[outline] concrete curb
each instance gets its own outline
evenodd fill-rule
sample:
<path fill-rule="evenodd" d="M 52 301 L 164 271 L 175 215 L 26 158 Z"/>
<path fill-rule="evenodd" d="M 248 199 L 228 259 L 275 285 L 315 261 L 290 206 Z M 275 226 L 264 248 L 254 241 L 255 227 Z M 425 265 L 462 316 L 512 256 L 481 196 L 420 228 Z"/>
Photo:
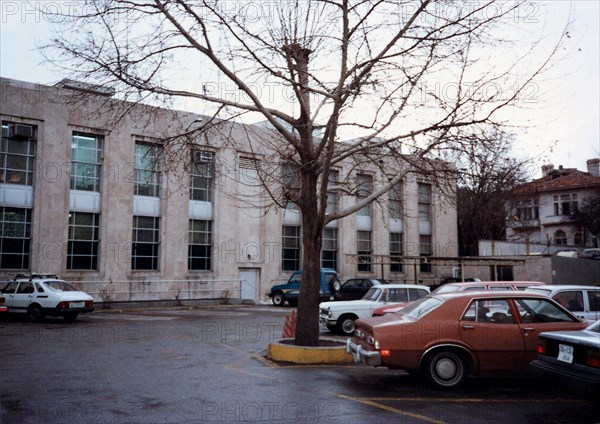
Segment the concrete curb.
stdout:
<path fill-rule="evenodd" d="M 270 343 L 268 347 L 267 357 L 271 360 L 279 362 L 284 362 L 298 364 L 349 364 L 353 362 L 352 356 L 346 352 L 346 344 L 342 340 L 327 338 L 321 338 L 321 340 L 338 344 L 340 346 L 325 346 L 313 347 L 297 346 L 285 342 L 293 341 L 293 339 L 278 339 Z"/>

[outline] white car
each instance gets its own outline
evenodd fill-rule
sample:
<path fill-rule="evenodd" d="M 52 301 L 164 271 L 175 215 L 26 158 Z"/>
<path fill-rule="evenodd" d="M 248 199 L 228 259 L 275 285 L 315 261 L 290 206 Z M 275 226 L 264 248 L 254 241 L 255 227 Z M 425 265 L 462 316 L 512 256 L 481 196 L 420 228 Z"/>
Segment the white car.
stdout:
<path fill-rule="evenodd" d="M 30 319 L 35 322 L 42 320 L 46 316 L 61 316 L 68 322 L 74 322 L 80 313 L 86 313 L 94 311 L 93 298 L 84 292 L 77 290 L 69 284 L 53 275 L 34 274 L 25 276 L 21 274 L 16 277 L 14 281 L 8 283 L 1 291 L 5 298 L 5 302 L 8 312 L 27 314 Z"/>
<path fill-rule="evenodd" d="M 579 318 L 591 323 L 600 319 L 600 286 L 566 285 L 540 285 L 538 286 L 526 288 L 526 292 L 533 292 L 545 295 L 555 300 Z"/>
<path fill-rule="evenodd" d="M 373 310 L 388 303 L 393 304 L 406 303 L 411 302 L 429 294 L 430 290 L 427 286 L 404 284 L 387 284 L 384 285 L 372 287 L 361 300 L 344 301 L 322 302 L 320 305 L 320 323 L 324 325 L 331 331 L 339 332 L 344 335 L 352 335 L 354 331 L 354 321 L 357 319 L 371 317 Z"/>

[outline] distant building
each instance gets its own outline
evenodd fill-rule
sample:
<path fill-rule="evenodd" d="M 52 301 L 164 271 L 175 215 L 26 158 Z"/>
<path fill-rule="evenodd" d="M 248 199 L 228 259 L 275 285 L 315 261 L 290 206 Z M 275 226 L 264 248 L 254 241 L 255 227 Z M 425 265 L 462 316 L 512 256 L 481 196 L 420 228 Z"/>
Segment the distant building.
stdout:
<path fill-rule="evenodd" d="M 512 192 L 514 196 L 510 207 L 511 211 L 507 224 L 507 241 L 512 242 L 538 243 L 562 247 L 566 246 L 579 247 L 596 245 L 592 235 L 580 228 L 572 226 L 567 219 L 573 209 L 586 200 L 590 195 L 600 193 L 600 159 L 596 158 L 587 161 L 587 172 L 580 171 L 574 168 L 564 168 L 560 166 L 556 170 L 553 165 L 544 165 L 542 169 L 544 173 L 543 177 L 517 187 Z"/>
<path fill-rule="evenodd" d="M 299 212 L 293 209 L 250 208 L 241 196 L 261 202 L 261 191 L 252 186 L 256 180 L 253 153 L 265 136 L 266 127 L 230 123 L 226 139 L 220 135 L 167 144 L 163 141 L 210 118 L 202 115 L 118 101 L 109 90 L 67 81 L 55 86 L 46 86 L 0 78 L 2 141 L 0 166 L 0 280 L 6 280 L 20 272 L 55 273 L 70 281 L 97 282 L 96 296 L 112 281 L 116 299 L 139 300 L 192 296 L 217 297 L 243 279 L 242 298 L 264 302 L 270 287 L 303 266 Z M 411 173 L 381 202 L 328 225 L 323 235 L 322 266 L 337 268 L 342 278 L 379 276 L 393 281 L 434 281 L 449 271 L 431 264 L 409 265 L 398 262 L 377 263 L 373 257 L 407 256 L 457 256 L 456 206 L 450 201 L 441 201 L 440 191 L 433 183 Z M 377 180 L 368 167 L 344 165 L 335 169 L 333 177 L 352 176 L 365 194 L 376 188 Z M 351 205 L 358 198 L 333 189 L 327 206 L 333 208 Z M 155 166 L 177 150 L 184 153 L 168 166 Z M 123 119 L 114 121 L 115 114 L 124 108 L 129 110 Z M 95 94 L 74 101 L 83 92 Z"/>

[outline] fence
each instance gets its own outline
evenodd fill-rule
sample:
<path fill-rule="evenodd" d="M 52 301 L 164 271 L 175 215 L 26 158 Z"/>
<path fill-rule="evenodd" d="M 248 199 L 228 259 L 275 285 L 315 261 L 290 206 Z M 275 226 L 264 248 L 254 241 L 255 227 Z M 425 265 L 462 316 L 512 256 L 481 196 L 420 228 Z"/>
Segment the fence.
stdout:
<path fill-rule="evenodd" d="M 241 299 L 241 290 L 242 280 L 152 280 L 130 281 L 72 281 L 71 283 L 77 288 L 84 291 L 92 296 L 95 302 L 102 302 L 106 303 L 119 302 L 151 301 L 172 300 L 178 301 L 189 300 L 228 299 Z"/>

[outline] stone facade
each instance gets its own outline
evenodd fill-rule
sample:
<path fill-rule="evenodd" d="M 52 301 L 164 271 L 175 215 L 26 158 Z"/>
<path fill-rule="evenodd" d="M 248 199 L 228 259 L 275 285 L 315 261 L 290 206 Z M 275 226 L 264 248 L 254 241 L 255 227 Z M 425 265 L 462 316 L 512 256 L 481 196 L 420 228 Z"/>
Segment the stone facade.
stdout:
<path fill-rule="evenodd" d="M 191 113 L 116 101 L 107 92 L 75 99 L 80 93 L 65 86 L 44 86 L 1 78 L 0 111 L 3 128 L 3 145 L 0 186 L 0 208 L 3 225 L 0 279 L 6 280 L 20 272 L 55 273 L 70 281 L 105 283 L 111 281 L 130 288 L 129 300 L 147 299 L 148 282 L 173 282 L 162 293 L 188 289 L 191 282 L 201 282 L 204 286 L 194 289 L 194 297 L 211 296 L 211 290 L 234 289 L 239 280 L 254 282 L 242 289 L 241 298 L 264 301 L 271 286 L 291 275 L 282 265 L 283 227 L 299 226 L 299 215 L 293 210 L 269 207 L 269 201 L 253 175 L 251 156 L 269 135 L 264 126 L 228 124 L 227 130 L 188 144 L 183 138 L 164 147 L 165 165 L 155 173 L 143 168 L 152 146 L 185 131 L 208 117 Z M 390 255 L 390 231 L 402 233 L 403 255 L 418 256 L 423 235 L 430 236 L 431 256 L 457 256 L 456 206 L 452 201 L 442 201 L 442 195 L 435 185 L 431 185 L 431 219 L 426 223 L 419 221 L 418 186 L 427 182 L 409 173 L 402 186 L 402 219 L 390 221 L 385 202 L 372 205 L 369 219 L 352 215 L 329 224 L 336 234 L 336 267 L 342 279 L 363 275 L 384 278 L 394 281 L 434 281 L 449 273 L 444 267 L 433 266 L 430 273 L 407 265 L 399 272 L 393 272 L 389 264 L 372 264 L 370 271 L 359 271 L 354 257 L 357 253 L 357 230 L 370 230 L 372 255 Z M 213 188 L 208 200 L 190 200 L 190 145 L 201 150 L 217 169 L 212 175 Z M 200 226 L 197 259 L 201 269 L 190 269 L 191 219 Z M 74 154 L 95 144 L 98 161 L 90 166 L 89 158 L 76 173 Z M 31 184 L 10 179 L 23 175 L 23 160 L 33 163 Z M 98 190 L 77 189 L 77 178 L 90 185 L 94 169 L 97 173 Z M 340 206 L 352 204 L 357 198 L 339 195 Z M 157 176 L 158 196 L 148 195 Z M 340 174 L 355 172 L 354 167 L 340 167 Z M 123 119 L 116 120 L 123 108 L 129 108 Z M 25 143 L 29 146 L 29 154 L 21 155 Z M 86 222 L 81 229 L 78 218 Z M 130 295 L 133 283 L 136 295 Z"/>

